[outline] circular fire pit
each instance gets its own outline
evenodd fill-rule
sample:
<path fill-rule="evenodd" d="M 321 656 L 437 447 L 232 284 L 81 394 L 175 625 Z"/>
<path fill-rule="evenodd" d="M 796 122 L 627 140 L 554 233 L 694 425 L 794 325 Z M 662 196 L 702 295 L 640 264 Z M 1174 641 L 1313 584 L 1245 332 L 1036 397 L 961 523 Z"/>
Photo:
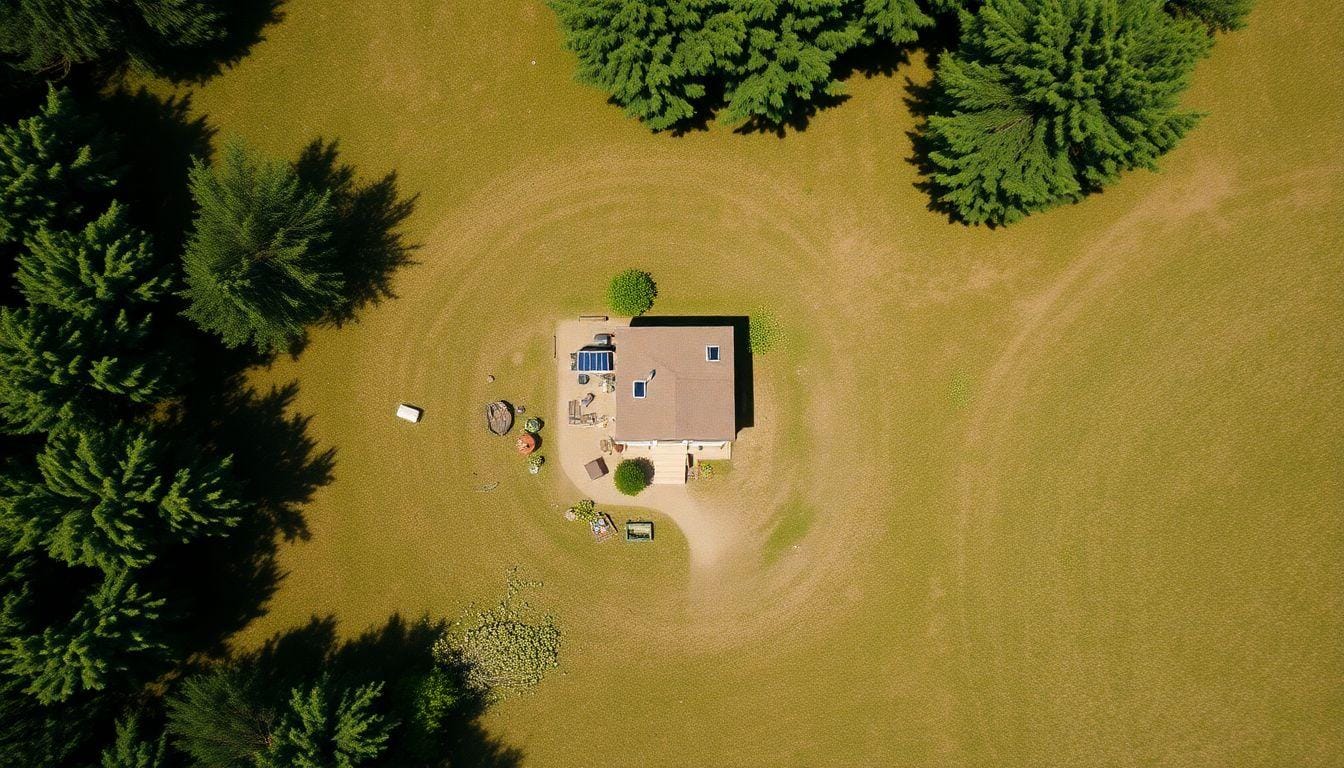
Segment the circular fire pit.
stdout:
<path fill-rule="evenodd" d="M 535 435 L 528 433 L 524 433 L 517 438 L 515 444 L 520 455 L 527 455 L 533 452 L 537 446 L 537 440 Z"/>

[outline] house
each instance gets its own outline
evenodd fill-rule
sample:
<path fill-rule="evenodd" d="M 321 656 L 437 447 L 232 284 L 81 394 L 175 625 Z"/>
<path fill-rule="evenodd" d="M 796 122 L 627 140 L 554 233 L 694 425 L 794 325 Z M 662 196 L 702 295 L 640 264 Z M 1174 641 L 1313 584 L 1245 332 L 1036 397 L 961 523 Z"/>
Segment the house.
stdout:
<path fill-rule="evenodd" d="M 654 470 L 652 481 L 658 484 L 684 484 L 695 460 L 730 460 L 738 426 L 739 392 L 739 364 L 733 325 L 693 325 L 694 318 L 678 318 L 675 325 L 622 321 L 595 323 L 582 319 L 557 325 L 556 349 L 575 350 L 556 358 L 559 375 L 558 407 L 568 406 L 568 424 L 579 430 L 565 433 L 582 442 L 595 428 L 596 448 L 605 453 L 619 452 L 621 459 L 633 458 L 651 461 Z"/>
<path fill-rule="evenodd" d="M 615 412 L 612 440 L 629 448 L 647 448 L 654 465 L 654 481 L 661 483 L 684 483 L 689 457 L 708 450 L 717 457 L 726 454 L 736 436 L 736 404 L 734 330 L 731 326 L 633 326 L 619 330 L 614 340 Z"/>

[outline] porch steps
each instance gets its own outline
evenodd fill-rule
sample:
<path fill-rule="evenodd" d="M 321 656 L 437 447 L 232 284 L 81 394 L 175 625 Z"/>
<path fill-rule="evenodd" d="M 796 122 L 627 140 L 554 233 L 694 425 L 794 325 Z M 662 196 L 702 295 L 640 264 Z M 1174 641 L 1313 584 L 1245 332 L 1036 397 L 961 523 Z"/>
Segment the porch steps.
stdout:
<path fill-rule="evenodd" d="M 651 459 L 654 470 L 652 484 L 675 484 L 680 485 L 686 483 L 686 473 L 689 457 L 685 446 L 678 444 L 659 444 L 651 448 Z"/>

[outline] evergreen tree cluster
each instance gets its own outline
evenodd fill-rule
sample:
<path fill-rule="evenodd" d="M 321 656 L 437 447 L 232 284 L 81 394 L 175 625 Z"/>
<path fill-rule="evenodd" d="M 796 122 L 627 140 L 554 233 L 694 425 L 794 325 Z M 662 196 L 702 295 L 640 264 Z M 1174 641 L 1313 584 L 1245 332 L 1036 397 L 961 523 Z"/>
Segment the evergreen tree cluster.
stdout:
<path fill-rule="evenodd" d="M 722 121 L 737 125 L 780 127 L 795 121 L 843 93 L 839 78 L 846 53 L 915 44 L 940 15 L 956 21 L 960 37 L 939 58 L 927 103 L 929 116 L 917 139 L 917 151 L 935 206 L 966 223 L 998 225 L 1099 191 L 1129 169 L 1150 168 L 1195 125 L 1198 115 L 1178 105 L 1197 61 L 1209 52 L 1212 33 L 1241 27 L 1254 0 L 728 0 L 549 0 L 578 62 L 577 79 L 608 91 L 612 101 L 656 131 L 684 127 L 717 112 Z"/>
<path fill-rule="evenodd" d="M 15 454 L 0 467 L 0 539 L 10 571 L 4 586 L 0 641 L 0 668 L 13 686 L 43 706 L 67 703 L 159 670 L 167 651 L 165 601 L 144 585 L 146 571 L 167 548 L 223 533 L 237 523 L 243 505 L 229 459 L 154 412 L 178 393 L 180 369 L 191 361 L 173 357 L 174 337 L 185 331 L 174 315 L 175 279 L 144 232 L 132 225 L 118 198 L 114 154 L 67 91 L 52 91 L 39 114 L 0 131 L 0 230 L 14 255 L 19 303 L 0 308 L 0 430 L 27 437 L 39 447 L 33 455 Z"/>
<path fill-rule="evenodd" d="M 935 84 L 939 106 L 927 121 L 926 137 L 934 200 L 970 223 L 1002 224 L 1102 189 L 1130 169 L 1151 168 L 1196 123 L 1197 115 L 1180 107 L 1177 98 L 1186 88 L 1195 63 L 1207 52 L 1210 40 L 1204 28 L 1192 20 L 1170 17 L 1156 0 L 988 0 L 976 15 L 965 14 L 960 47 L 939 60 Z"/>
<path fill-rule="evenodd" d="M 199 159 L 185 176 L 196 209 L 153 238 L 137 225 L 137 214 L 154 203 L 124 181 L 132 172 L 117 156 L 126 139 L 107 130 L 104 98 L 52 89 L 37 113 L 0 127 L 0 262 L 12 268 L 13 282 L 0 305 L 0 641 L 0 765 L 143 768 L 182 764 L 329 768 L 364 766 L 391 753 L 426 763 L 442 756 L 440 727 L 468 701 L 456 677 L 433 665 L 430 637 L 419 644 L 424 667 L 403 673 L 394 707 L 379 678 L 341 683 L 320 668 L 279 684 L 231 667 L 180 677 L 189 658 L 205 650 L 193 634 L 233 619 L 198 615 L 197 609 L 219 586 L 192 561 L 201 557 L 244 575 L 260 572 L 288 497 L 273 495 L 285 472 L 308 473 L 303 435 L 278 435 L 283 463 L 244 473 L 225 445 L 239 446 L 214 410 L 251 397 L 232 377 L 241 368 L 297 341 L 311 322 L 350 315 L 358 304 L 387 295 L 387 279 L 408 251 L 396 227 L 412 209 L 397 193 L 394 176 L 361 188 L 350 168 L 336 164 L 335 144 L 314 143 L 295 165 L 268 161 L 239 145 L 228 145 L 215 165 Z M 294 422 L 259 411 L 255 417 L 276 430 Z M 234 359 L 225 348 L 250 345 L 261 355 Z M 392 744 L 399 727 L 408 737 Z"/>
<path fill-rule="evenodd" d="M 377 708 L 385 684 L 379 682 L 347 687 L 335 684 L 330 675 L 321 675 L 315 682 L 292 687 L 282 707 L 269 704 L 267 687 L 239 668 L 226 668 L 187 678 L 178 694 L 168 700 L 167 732 L 175 746 L 201 766 L 250 766 L 254 768 L 355 768 L 376 759 L 385 751 L 394 725 Z"/>
<path fill-rule="evenodd" d="M 135 63 L 152 67 L 157 55 L 165 49 L 199 46 L 219 39 L 223 32 L 223 21 L 231 5 L 220 0 L 8 0 L 0 6 L 0 51 L 16 68 L 32 71 L 47 70 L 98 61 L 112 56 L 125 54 Z"/>
<path fill-rule="evenodd" d="M 901 45 L 914 41 L 919 30 L 933 24 L 933 18 L 913 0 L 550 0 L 565 32 L 567 47 L 578 55 L 578 79 L 610 92 L 612 100 L 655 130 L 674 128 L 717 110 L 724 123 L 778 126 L 804 115 L 820 102 L 844 93 L 836 73 L 839 58 L 854 49 L 878 43 Z"/>

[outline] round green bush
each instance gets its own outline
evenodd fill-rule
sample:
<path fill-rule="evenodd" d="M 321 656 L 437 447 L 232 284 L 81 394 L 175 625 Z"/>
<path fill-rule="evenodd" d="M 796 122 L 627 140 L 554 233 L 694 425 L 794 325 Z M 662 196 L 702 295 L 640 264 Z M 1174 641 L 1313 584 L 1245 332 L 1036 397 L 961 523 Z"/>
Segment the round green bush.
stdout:
<path fill-rule="evenodd" d="M 636 269 L 628 269 L 614 276 L 608 288 L 608 304 L 612 312 L 618 315 L 639 316 L 650 309 L 657 294 L 657 288 L 650 273 Z"/>
<path fill-rule="evenodd" d="M 614 480 L 615 486 L 620 493 L 630 496 L 637 496 L 649 484 L 647 462 L 640 460 L 628 459 L 621 462 L 617 467 L 614 474 Z"/>
<path fill-rule="evenodd" d="M 759 309 L 749 315 L 749 322 L 748 339 L 750 352 L 757 355 L 764 354 L 779 345 L 783 337 L 783 329 L 776 317 L 768 311 L 763 309 Z"/>

